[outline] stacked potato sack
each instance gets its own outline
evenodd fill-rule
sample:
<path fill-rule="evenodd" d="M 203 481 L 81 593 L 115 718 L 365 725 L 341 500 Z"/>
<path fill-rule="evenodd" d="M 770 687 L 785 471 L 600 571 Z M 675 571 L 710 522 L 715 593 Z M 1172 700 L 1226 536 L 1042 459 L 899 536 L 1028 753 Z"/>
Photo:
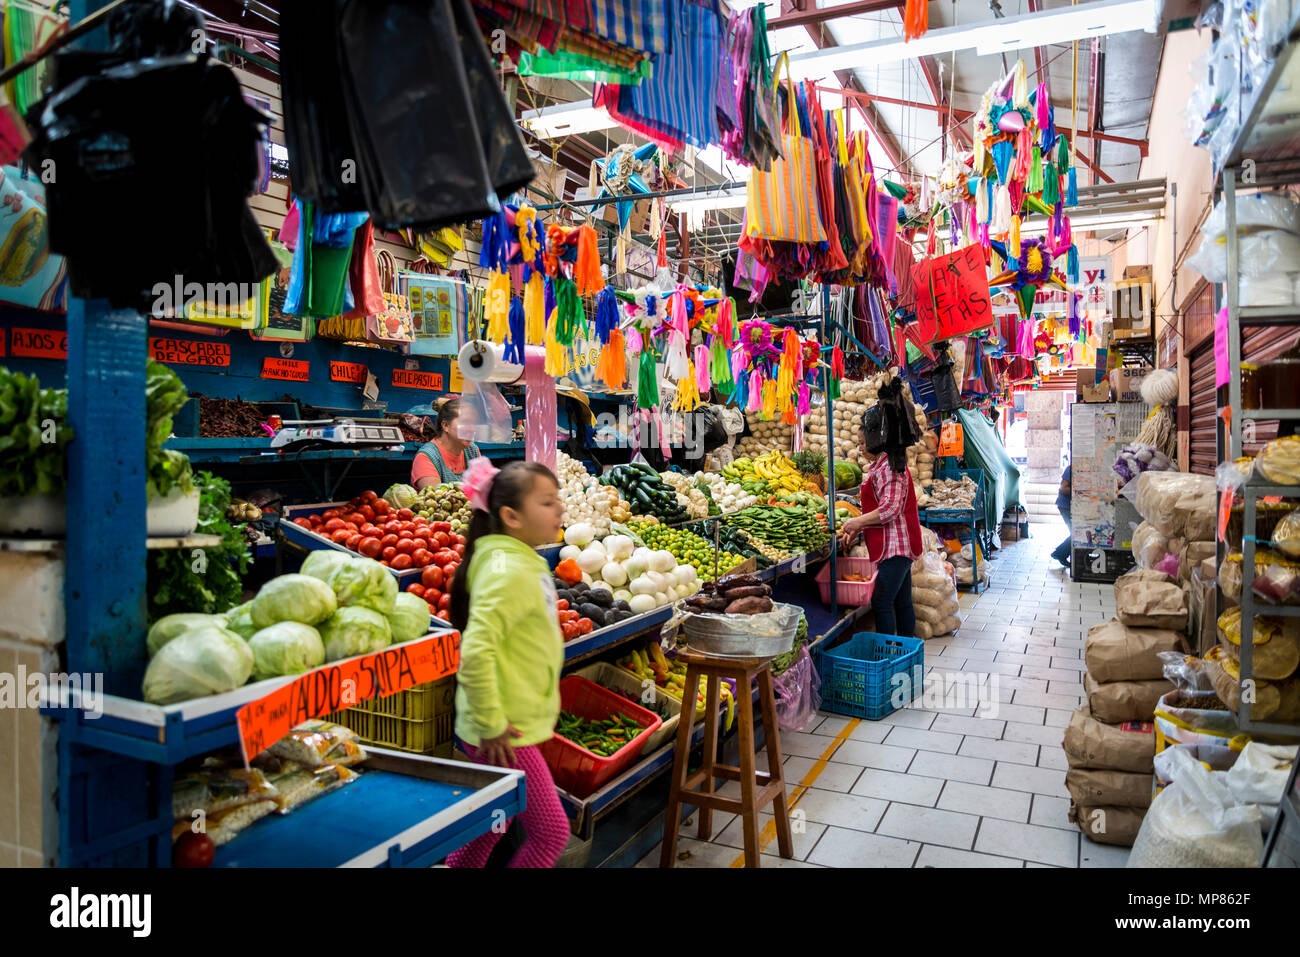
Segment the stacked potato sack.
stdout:
<path fill-rule="evenodd" d="M 1154 709 L 1161 696 L 1174 689 L 1172 683 L 1163 677 L 1162 652 L 1186 652 L 1184 637 L 1189 616 L 1185 591 L 1172 576 L 1154 570 L 1138 569 L 1116 580 L 1117 619 L 1090 628 L 1085 645 L 1087 703 L 1075 711 L 1065 733 L 1064 746 L 1069 766 L 1065 781 L 1071 796 L 1070 816 L 1086 837 L 1100 843 L 1131 846 L 1151 801 L 1154 752 Z"/>
<path fill-rule="evenodd" d="M 738 439 L 735 448 L 735 458 L 755 457 L 777 449 L 789 455 L 792 449 L 794 426 L 782 423 L 778 417 L 766 421 L 759 412 L 750 412 L 745 415 L 751 434 Z"/>
<path fill-rule="evenodd" d="M 928 550 L 912 565 L 912 598 L 916 619 L 915 637 L 925 639 L 955 633 L 960 624 L 959 609 L 953 566 L 943 560 L 941 551 Z"/>

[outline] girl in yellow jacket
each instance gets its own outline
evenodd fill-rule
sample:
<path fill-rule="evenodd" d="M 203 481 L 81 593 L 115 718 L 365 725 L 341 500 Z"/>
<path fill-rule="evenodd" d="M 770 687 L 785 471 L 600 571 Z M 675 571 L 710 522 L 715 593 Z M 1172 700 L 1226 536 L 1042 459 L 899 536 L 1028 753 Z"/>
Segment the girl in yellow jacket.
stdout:
<path fill-rule="evenodd" d="M 558 683 L 563 662 L 563 642 L 557 619 L 556 596 L 548 563 L 533 549 L 556 540 L 565 514 L 556 477 L 541 463 L 514 462 L 497 471 L 485 457 L 471 461 L 461 487 L 474 508 L 461 567 L 451 586 L 450 621 L 462 634 L 456 697 L 456 732 L 466 753 L 476 762 L 523 769 L 526 776 L 526 809 L 519 815 L 527 836 L 509 863 L 510 867 L 553 867 L 567 844 L 570 828 L 549 770 L 537 745 L 552 737 L 560 708 Z M 450 867 L 483 868 L 506 827 L 495 828 L 447 858 Z"/>

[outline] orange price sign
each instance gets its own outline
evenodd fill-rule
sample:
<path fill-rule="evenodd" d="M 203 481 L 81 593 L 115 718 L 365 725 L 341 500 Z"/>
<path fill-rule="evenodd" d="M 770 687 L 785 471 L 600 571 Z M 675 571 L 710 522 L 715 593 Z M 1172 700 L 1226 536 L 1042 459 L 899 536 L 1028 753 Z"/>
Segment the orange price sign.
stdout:
<path fill-rule="evenodd" d="M 230 344 L 221 342 L 190 340 L 167 338 L 150 338 L 150 356 L 157 361 L 170 364 L 182 364 L 211 365 L 225 367 L 230 365 Z"/>
<path fill-rule="evenodd" d="M 60 331 L 15 327 L 11 330 L 10 351 L 14 357 L 67 359 L 67 337 L 65 332 Z"/>
<path fill-rule="evenodd" d="M 273 357 L 265 357 L 261 374 L 261 378 L 278 379 L 303 382 L 309 381 L 309 362 L 305 360 L 296 360 Z"/>
<path fill-rule="evenodd" d="M 454 674 L 458 670 L 460 653 L 460 632 L 452 630 L 316 668 L 239 709 L 235 717 L 246 762 L 272 745 L 298 724 L 381 696 L 386 696 Z"/>
<path fill-rule="evenodd" d="M 332 381 L 337 381 L 359 383 L 365 383 L 368 370 L 365 364 L 336 361 L 330 361 L 330 376 Z"/>
<path fill-rule="evenodd" d="M 421 389 L 440 392 L 443 388 L 443 377 L 441 373 L 432 373 L 415 370 L 393 369 L 391 382 L 392 386 L 397 387 Z"/>

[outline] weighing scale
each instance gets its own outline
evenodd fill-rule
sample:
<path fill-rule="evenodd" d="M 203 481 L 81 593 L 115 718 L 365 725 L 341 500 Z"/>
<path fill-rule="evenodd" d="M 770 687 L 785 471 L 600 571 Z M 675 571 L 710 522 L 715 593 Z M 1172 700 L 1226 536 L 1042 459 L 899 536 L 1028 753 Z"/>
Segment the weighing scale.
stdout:
<path fill-rule="evenodd" d="M 294 449 L 309 446 L 331 445 L 338 446 L 387 446 L 402 445 L 405 441 L 402 432 L 397 426 L 385 424 L 361 424 L 349 419 L 327 419 L 323 420 L 286 420 L 280 430 L 276 432 L 271 442 L 271 449 Z"/>

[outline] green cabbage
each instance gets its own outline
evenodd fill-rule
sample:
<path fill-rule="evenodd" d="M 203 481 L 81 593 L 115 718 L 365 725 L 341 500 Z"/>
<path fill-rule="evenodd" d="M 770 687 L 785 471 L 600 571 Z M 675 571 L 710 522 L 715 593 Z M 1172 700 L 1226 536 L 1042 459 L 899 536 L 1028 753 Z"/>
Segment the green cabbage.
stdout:
<path fill-rule="evenodd" d="M 319 549 L 311 552 L 304 561 L 300 569 L 300 574 L 311 576 L 327 582 L 330 575 L 335 568 L 352 560 L 354 556 L 346 552 L 332 549 Z"/>
<path fill-rule="evenodd" d="M 402 592 L 397 595 L 394 609 L 387 617 L 392 633 L 392 642 L 395 644 L 421 637 L 428 633 L 431 621 L 431 615 L 428 603 L 423 599 L 409 592 Z"/>
<path fill-rule="evenodd" d="M 318 578 L 301 574 L 288 574 L 277 577 L 266 583 L 250 604 L 251 622 L 259 630 L 280 621 L 294 621 L 306 624 L 315 624 L 327 618 L 336 611 L 338 603 L 333 590 Z"/>
<path fill-rule="evenodd" d="M 143 682 L 144 700 L 156 704 L 168 704 L 232 690 L 246 683 L 253 669 L 254 655 L 248 644 L 240 637 L 218 626 L 208 626 L 185 632 L 161 647 L 148 665 Z"/>
<path fill-rule="evenodd" d="M 413 508 L 419 499 L 418 492 L 413 486 L 401 483 L 392 485 L 382 496 L 393 508 Z"/>
<path fill-rule="evenodd" d="M 160 618 L 149 630 L 146 641 L 148 655 L 151 659 L 160 649 L 172 640 L 187 632 L 206 626 L 226 627 L 226 616 L 197 613 L 176 613 Z"/>
<path fill-rule="evenodd" d="M 391 628 L 385 616 L 369 608 L 354 605 L 342 607 L 320 626 L 320 635 L 324 643 L 325 659 L 328 662 L 380 650 L 388 646 L 392 640 Z"/>
<path fill-rule="evenodd" d="M 253 677 L 258 680 L 276 676 L 300 674 L 324 663 L 324 646 L 319 632 L 311 626 L 296 622 L 284 621 L 257 631 L 248 642 L 254 656 Z"/>
<path fill-rule="evenodd" d="M 396 577 L 379 562 L 368 558 L 341 554 L 343 561 L 327 562 L 323 560 L 310 567 L 304 562 L 303 573 L 319 579 L 329 585 L 336 597 L 339 606 L 363 606 L 384 614 L 390 613 L 393 609 L 398 590 Z"/>
<path fill-rule="evenodd" d="M 250 601 L 236 607 L 225 613 L 226 625 L 227 629 L 239 635 L 247 641 L 259 629 L 252 623 L 251 610 L 252 602 Z"/>

